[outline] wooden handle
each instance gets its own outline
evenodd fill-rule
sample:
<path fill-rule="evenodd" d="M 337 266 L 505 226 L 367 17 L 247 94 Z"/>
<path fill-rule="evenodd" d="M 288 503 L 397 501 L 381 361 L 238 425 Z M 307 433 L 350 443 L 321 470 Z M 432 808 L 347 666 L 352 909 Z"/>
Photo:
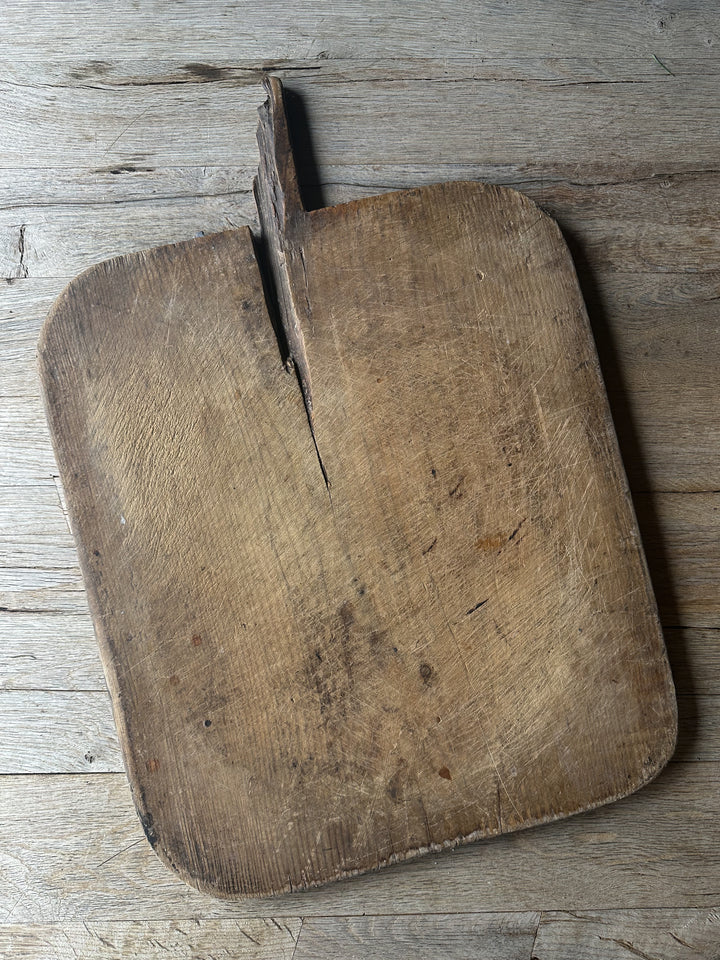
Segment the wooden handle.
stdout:
<path fill-rule="evenodd" d="M 310 226 L 309 217 L 302 205 L 290 140 L 281 81 L 268 75 L 263 82 L 269 98 L 258 110 L 260 117 L 257 134 L 260 159 L 254 190 L 261 228 L 260 247 L 270 285 L 272 289 L 280 328 L 277 332 L 281 351 L 292 362 L 300 383 L 310 426 L 313 432 L 312 392 L 301 321 L 307 319 L 308 302 L 305 296 L 298 298 L 291 279 L 292 268 L 300 263 L 304 271 L 304 247 Z M 326 482 L 327 476 L 320 460 Z"/>
<path fill-rule="evenodd" d="M 259 109 L 260 120 L 257 135 L 260 157 L 256 187 L 256 195 L 261 219 L 272 210 L 273 220 L 280 233 L 284 233 L 293 217 L 304 212 L 289 135 L 282 85 L 278 77 L 266 76 L 262 82 L 269 97 Z M 263 230 L 268 229 L 263 221 Z"/>

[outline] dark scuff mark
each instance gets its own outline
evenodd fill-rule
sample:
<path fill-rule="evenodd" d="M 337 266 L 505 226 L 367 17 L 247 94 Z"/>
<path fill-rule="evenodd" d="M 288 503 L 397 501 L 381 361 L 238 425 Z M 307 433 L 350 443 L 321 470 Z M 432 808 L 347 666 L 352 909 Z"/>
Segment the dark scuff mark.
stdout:
<path fill-rule="evenodd" d="M 426 548 L 422 550 L 422 555 L 426 555 L 431 552 L 437 543 L 437 537 L 435 537 L 431 543 Z"/>
<path fill-rule="evenodd" d="M 448 497 L 456 497 L 458 498 L 462 496 L 462 491 L 459 490 L 465 478 L 463 474 L 459 479 L 453 488 L 449 492 Z"/>
<path fill-rule="evenodd" d="M 231 80 L 235 79 L 235 72 L 233 68 L 216 66 L 201 62 L 192 62 L 183 65 L 181 69 L 192 78 L 201 82 L 217 82 Z"/>
<path fill-rule="evenodd" d="M 98 172 L 106 172 L 113 175 L 119 175 L 129 173 L 134 173 L 151 172 L 155 169 L 152 167 L 142 167 L 132 164 L 126 164 L 95 171 Z"/>
<path fill-rule="evenodd" d="M 69 76 L 76 80 L 85 80 L 94 77 L 103 77 L 112 69 L 111 64 L 105 61 L 97 60 L 93 60 L 84 65 L 70 71 Z"/>
<path fill-rule="evenodd" d="M 402 803 L 405 799 L 407 780 L 407 761 L 403 758 L 399 758 L 399 767 L 388 782 L 387 789 L 387 793 L 392 802 L 396 804 Z"/>
<path fill-rule="evenodd" d="M 239 931 L 244 937 L 255 945 L 260 946 L 260 942 L 256 940 L 241 927 L 238 927 Z"/>
<path fill-rule="evenodd" d="M 433 672 L 433 668 L 427 663 L 421 663 L 419 668 L 419 672 L 424 684 L 428 684 L 432 678 Z"/>
<path fill-rule="evenodd" d="M 507 541 L 510 542 L 514 540 L 518 532 L 519 532 L 527 518 L 523 518 L 509 536 Z"/>
<path fill-rule="evenodd" d="M 489 598 L 484 599 L 486 600 L 481 601 L 467 611 L 466 610 L 465 616 L 469 616 L 487 603 Z"/>
<path fill-rule="evenodd" d="M 25 245 L 25 240 L 26 224 L 21 224 L 19 230 L 18 246 L 19 258 L 18 272 L 17 276 L 20 278 L 28 278 L 28 268 L 25 262 L 25 256 L 26 252 Z"/>
<path fill-rule="evenodd" d="M 159 839 L 154 827 L 154 821 L 151 813 L 144 810 L 137 809 L 138 815 L 143 830 L 147 839 L 153 848 L 155 848 Z M 143 799 L 143 807 L 144 805 L 144 796 Z"/>

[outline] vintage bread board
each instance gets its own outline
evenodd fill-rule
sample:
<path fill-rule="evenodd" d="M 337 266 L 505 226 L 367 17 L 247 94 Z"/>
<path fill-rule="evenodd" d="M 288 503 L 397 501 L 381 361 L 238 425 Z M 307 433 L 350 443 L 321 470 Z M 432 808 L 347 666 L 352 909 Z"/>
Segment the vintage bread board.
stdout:
<path fill-rule="evenodd" d="M 267 277 L 264 290 L 251 233 L 243 228 L 100 263 L 72 282 L 55 304 L 38 348 L 47 410 L 133 795 L 148 838 L 161 858 L 191 884 L 223 898 L 306 888 L 421 853 L 567 816 L 628 794 L 656 775 L 674 750 L 675 699 L 654 600 L 587 318 L 569 252 L 555 223 L 520 193 L 480 183 L 446 183 L 307 212 L 301 206 L 278 81 L 272 80 L 260 124 L 261 165 L 257 185 Z"/>

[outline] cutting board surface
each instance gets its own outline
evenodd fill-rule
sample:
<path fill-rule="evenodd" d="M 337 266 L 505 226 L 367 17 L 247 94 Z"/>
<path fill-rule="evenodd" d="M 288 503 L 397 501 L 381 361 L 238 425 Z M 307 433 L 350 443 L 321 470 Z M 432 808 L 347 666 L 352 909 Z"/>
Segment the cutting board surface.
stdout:
<path fill-rule="evenodd" d="M 161 857 L 190 882 L 220 897 L 261 894 L 310 886 L 422 852 L 568 815 L 629 793 L 656 774 L 674 749 L 675 702 L 656 611 L 593 344 L 570 256 L 556 225 L 515 191 L 461 182 L 396 193 L 306 213 L 287 189 L 293 180 L 278 162 L 272 184 L 279 236 L 266 229 L 285 336 L 296 368 L 282 362 L 249 230 L 237 230 L 125 257 L 95 267 L 69 285 L 45 326 L 39 352 L 48 413 L 134 797 L 148 837 Z M 266 134 L 282 135 L 281 97 L 273 87 Z"/>

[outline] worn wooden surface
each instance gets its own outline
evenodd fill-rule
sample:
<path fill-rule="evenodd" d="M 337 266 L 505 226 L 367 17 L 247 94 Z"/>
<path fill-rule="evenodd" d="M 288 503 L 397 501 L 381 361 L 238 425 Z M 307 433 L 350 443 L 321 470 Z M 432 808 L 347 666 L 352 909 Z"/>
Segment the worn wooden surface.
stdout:
<path fill-rule="evenodd" d="M 261 113 L 257 191 L 263 264 L 277 297 L 276 344 L 249 233 L 245 227 L 103 262 L 74 280 L 54 305 L 40 337 L 39 360 L 47 413 L 136 806 L 149 840 L 165 862 L 198 888 L 224 897 L 302 889 L 426 852 L 564 817 L 626 795 L 653 778 L 675 750 L 676 704 L 659 623 L 585 310 L 568 250 L 555 223 L 516 190 L 469 182 L 445 183 L 308 211 L 301 204 L 280 81 L 272 77 Z"/>
<path fill-rule="evenodd" d="M 717 957 L 720 892 L 718 637 L 719 523 L 717 217 L 720 201 L 717 15 L 712 3 L 403 4 L 402 9 L 352 4 L 149 4 L 114 6 L 112 18 L 95 5 L 8 2 L 3 6 L 0 165 L 0 264 L 9 283 L 0 290 L 0 607 L 2 695 L 13 694 L 3 712 L 0 875 L 1 951 L 19 957 L 119 955 L 123 937 L 138 956 L 212 956 L 226 949 L 238 956 L 284 955 L 291 935 L 248 918 L 264 916 L 300 935 L 295 955 L 371 956 L 396 945 L 417 955 L 577 957 L 632 956 L 634 950 L 655 957 Z M 135 817 L 125 776 L 118 771 L 119 756 L 82 585 L 63 512 L 34 366 L 35 343 L 46 311 L 70 277 L 103 257 L 251 222 L 258 71 L 264 65 L 279 66 L 286 83 L 303 95 L 318 165 L 301 173 L 330 203 L 448 179 L 481 179 L 520 188 L 559 220 L 578 264 L 661 610 L 680 706 L 680 745 L 675 759 L 653 785 L 616 805 L 570 820 L 273 903 L 218 904 L 175 881 L 147 846 Z"/>

